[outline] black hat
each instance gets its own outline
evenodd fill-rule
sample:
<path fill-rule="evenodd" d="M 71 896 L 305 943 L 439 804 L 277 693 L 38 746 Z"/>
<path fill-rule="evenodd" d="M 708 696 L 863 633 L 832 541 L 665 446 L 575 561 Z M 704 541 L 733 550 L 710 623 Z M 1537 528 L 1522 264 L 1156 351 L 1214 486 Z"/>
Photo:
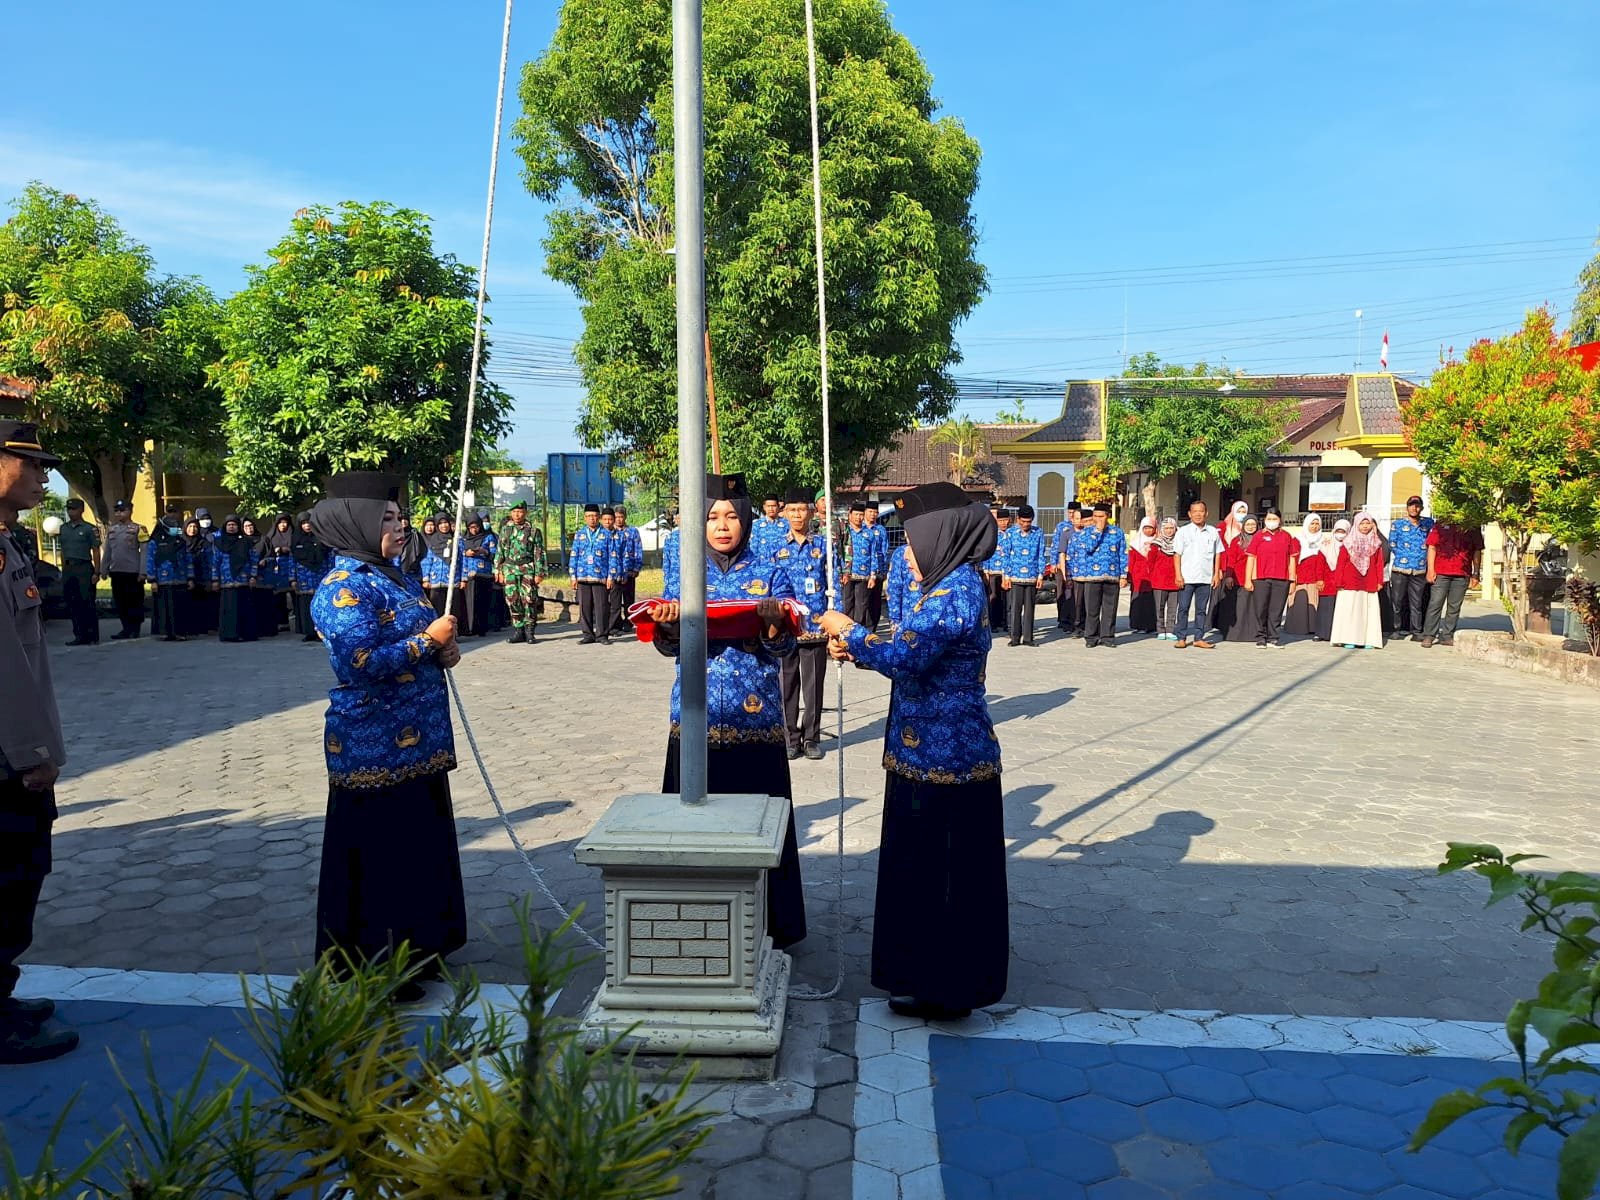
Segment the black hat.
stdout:
<path fill-rule="evenodd" d="M 529 507 L 526 500 L 521 498 L 516 498 L 509 507 L 508 511 L 515 511 L 519 509 L 525 510 Z"/>
<path fill-rule="evenodd" d="M 947 482 L 938 482 L 919 486 L 895 498 L 893 506 L 903 521 L 928 513 L 949 509 L 962 508 L 972 503 L 967 494 L 955 485 Z"/>
<path fill-rule="evenodd" d="M 782 503 L 782 500 L 779 494 L 775 492 L 768 492 L 764 498 L 763 503 L 769 502 L 778 503 Z"/>
<path fill-rule="evenodd" d="M 1093 515 L 1095 508 L 1087 505 L 1085 505 L 1080 508 L 1080 515 L 1084 517 L 1089 517 Z"/>
<path fill-rule="evenodd" d="M 1109 502 L 1098 502 L 1093 507 L 1093 513 L 1102 513 L 1110 515 L 1113 510 Z"/>
<path fill-rule="evenodd" d="M 1018 517 L 1032 519 L 1035 515 L 1035 511 L 1031 505 L 1023 504 L 1017 508 L 1016 512 Z"/>
<path fill-rule="evenodd" d="M 47 467 L 59 467 L 62 460 L 46 451 L 39 442 L 37 424 L 11 420 L 0 420 L 0 448 L 9 453 L 41 462 Z"/>
<path fill-rule="evenodd" d="M 75 497 L 69 497 L 65 502 L 65 507 L 70 508 L 76 507 L 81 508 L 85 508 L 85 503 L 81 498 Z"/>
<path fill-rule="evenodd" d="M 602 516 L 615 516 L 615 511 L 613 507 L 609 506 L 601 507 L 600 514 Z"/>
<path fill-rule="evenodd" d="M 197 507 L 194 511 L 194 516 L 197 520 L 201 518 L 210 519 L 211 517 L 210 510 L 206 507 Z"/>
<path fill-rule="evenodd" d="M 723 500 L 734 501 L 748 499 L 745 478 L 742 473 L 720 475 L 708 474 L 706 478 L 706 490 L 705 499 L 714 503 Z"/>
<path fill-rule="evenodd" d="M 1420 507 L 1423 507 L 1423 498 L 1419 495 L 1414 495 L 1409 497 L 1406 503 L 1407 508 L 1413 505 Z"/>
<path fill-rule="evenodd" d="M 589 503 L 584 506 L 584 514 L 592 513 L 599 514 L 600 510 L 600 506 L 596 503 Z"/>
<path fill-rule="evenodd" d="M 854 513 L 858 512 L 865 513 L 868 507 L 866 503 L 861 501 L 851 502 L 849 508 L 849 512 Z"/>
<path fill-rule="evenodd" d="M 131 508 L 130 502 L 125 499 L 118 499 L 112 504 L 113 511 L 129 511 Z"/>
<path fill-rule="evenodd" d="M 355 470 L 322 477 L 325 496 L 331 499 L 374 500 L 398 502 L 404 482 L 403 476 L 388 472 Z"/>
<path fill-rule="evenodd" d="M 802 487 L 788 489 L 781 501 L 785 504 L 811 504 L 813 500 L 813 494 L 810 489 Z"/>

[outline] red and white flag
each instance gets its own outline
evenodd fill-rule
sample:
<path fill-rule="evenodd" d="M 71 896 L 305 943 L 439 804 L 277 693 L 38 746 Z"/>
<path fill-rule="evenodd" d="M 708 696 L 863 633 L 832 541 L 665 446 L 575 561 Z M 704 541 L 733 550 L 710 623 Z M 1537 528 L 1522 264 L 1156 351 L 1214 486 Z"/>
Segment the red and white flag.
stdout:
<path fill-rule="evenodd" d="M 1381 343 L 1380 354 L 1380 369 L 1387 371 L 1388 360 L 1389 342 L 1387 330 L 1385 330 Z"/>

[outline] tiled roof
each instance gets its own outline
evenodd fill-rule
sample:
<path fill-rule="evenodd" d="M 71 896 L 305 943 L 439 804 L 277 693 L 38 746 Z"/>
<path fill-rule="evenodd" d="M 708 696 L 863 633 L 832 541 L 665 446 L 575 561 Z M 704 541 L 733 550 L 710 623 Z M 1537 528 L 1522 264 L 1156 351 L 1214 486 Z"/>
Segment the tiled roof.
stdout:
<path fill-rule="evenodd" d="M 929 445 L 937 427 L 920 427 L 899 434 L 900 448 L 886 454 L 885 469 L 876 473 L 867 490 L 896 491 L 927 483 L 949 480 L 948 447 Z M 1017 440 L 1039 428 L 1035 423 L 1020 424 L 983 424 L 978 426 L 982 446 L 972 475 L 967 482 L 969 487 L 979 485 L 1001 496 L 1027 493 L 1028 467 L 1007 455 L 995 455 L 989 448 L 992 444 Z M 858 478 L 847 485 L 849 491 L 863 490 Z"/>
<path fill-rule="evenodd" d="M 1076 381 L 1068 383 L 1062 415 L 1023 438 L 1017 439 L 1038 442 L 1067 442 L 1100 441 L 1103 437 L 1099 384 L 1092 381 Z"/>
<path fill-rule="evenodd" d="M 1365 435 L 1397 435 L 1403 433 L 1396 385 L 1390 376 L 1362 376 L 1357 378 L 1357 397 L 1360 407 L 1361 427 Z"/>
<path fill-rule="evenodd" d="M 8 375 L 0 374 L 0 397 L 11 399 L 26 399 L 32 395 L 33 387 L 22 380 Z"/>
<path fill-rule="evenodd" d="M 1346 399 L 1344 394 L 1333 396 L 1301 397 L 1298 414 L 1286 429 L 1282 441 L 1291 443 L 1316 428 L 1343 409 Z"/>

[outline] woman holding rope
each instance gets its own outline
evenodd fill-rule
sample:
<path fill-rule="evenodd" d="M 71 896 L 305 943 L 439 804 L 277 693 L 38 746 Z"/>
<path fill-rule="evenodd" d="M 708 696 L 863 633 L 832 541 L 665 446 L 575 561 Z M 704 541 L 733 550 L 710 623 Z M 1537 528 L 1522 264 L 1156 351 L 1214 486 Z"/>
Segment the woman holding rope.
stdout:
<path fill-rule="evenodd" d="M 313 623 L 324 639 L 338 684 L 331 690 L 324 737 L 330 786 L 317 905 L 316 956 L 332 951 L 356 963 L 382 958 L 406 941 L 425 978 L 437 974 L 443 958 L 466 942 L 465 903 L 448 776 L 456 764 L 444 673 L 460 661 L 455 616 L 437 616 L 421 586 L 392 562 L 403 546 L 398 503 L 401 481 L 397 476 L 357 470 L 327 479 L 327 497 L 312 510 L 312 528 L 335 557 L 312 602 Z M 394 993 L 397 1000 L 421 999 L 421 985 L 410 981 Z"/>
<path fill-rule="evenodd" d="M 891 993 L 890 1007 L 900 1014 L 931 1019 L 958 1019 L 1002 999 L 1006 989 L 1009 949 L 1000 749 L 985 699 L 986 664 L 991 642 L 986 591 L 979 567 L 995 549 L 997 533 L 990 511 L 950 483 L 935 483 L 913 489 L 895 500 L 907 536 L 906 565 L 919 588 L 896 624 L 881 636 L 835 611 L 819 617 L 835 660 L 859 662 L 893 681 L 884 755 L 886 778 L 872 950 L 872 984 Z"/>

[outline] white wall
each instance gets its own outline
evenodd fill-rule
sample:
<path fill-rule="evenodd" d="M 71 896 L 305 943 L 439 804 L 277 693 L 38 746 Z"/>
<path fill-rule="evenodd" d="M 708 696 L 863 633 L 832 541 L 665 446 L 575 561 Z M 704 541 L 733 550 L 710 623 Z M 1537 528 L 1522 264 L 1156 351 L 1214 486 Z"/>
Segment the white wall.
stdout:
<path fill-rule="evenodd" d="M 1075 493 L 1075 464 L 1067 463 L 1052 464 L 1048 463 L 1029 463 L 1028 502 L 1035 507 L 1040 507 L 1039 486 L 1041 477 L 1048 473 L 1055 473 L 1062 476 L 1064 482 L 1063 503 L 1070 502 Z"/>

